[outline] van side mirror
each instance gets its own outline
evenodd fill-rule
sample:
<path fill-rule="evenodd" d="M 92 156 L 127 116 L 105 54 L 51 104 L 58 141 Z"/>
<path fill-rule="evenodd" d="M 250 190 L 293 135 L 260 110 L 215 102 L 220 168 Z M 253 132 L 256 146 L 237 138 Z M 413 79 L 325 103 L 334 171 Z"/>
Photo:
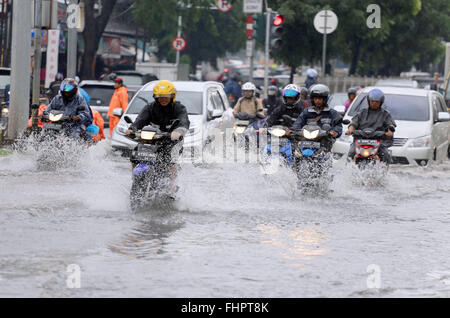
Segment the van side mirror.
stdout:
<path fill-rule="evenodd" d="M 121 116 L 122 118 L 123 113 L 123 109 L 121 108 L 115 108 L 113 111 L 113 115 L 120 118 Z"/>

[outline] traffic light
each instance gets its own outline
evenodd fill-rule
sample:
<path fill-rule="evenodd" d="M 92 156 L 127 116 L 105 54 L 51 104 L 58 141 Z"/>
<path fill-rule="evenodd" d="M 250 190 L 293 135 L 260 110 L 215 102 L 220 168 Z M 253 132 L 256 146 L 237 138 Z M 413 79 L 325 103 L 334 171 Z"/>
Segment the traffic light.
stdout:
<path fill-rule="evenodd" d="M 266 26 L 266 22 L 264 14 L 253 14 L 253 18 L 255 22 L 253 25 L 253 30 L 254 30 L 253 34 L 253 38 L 258 42 L 263 45 L 265 42 Z"/>
<path fill-rule="evenodd" d="M 284 29 L 283 24 L 285 20 L 284 16 L 277 13 L 273 13 L 271 17 L 271 21 L 270 40 L 270 50 L 273 51 L 278 49 L 282 46 L 283 42 L 281 38 L 284 32 Z"/>

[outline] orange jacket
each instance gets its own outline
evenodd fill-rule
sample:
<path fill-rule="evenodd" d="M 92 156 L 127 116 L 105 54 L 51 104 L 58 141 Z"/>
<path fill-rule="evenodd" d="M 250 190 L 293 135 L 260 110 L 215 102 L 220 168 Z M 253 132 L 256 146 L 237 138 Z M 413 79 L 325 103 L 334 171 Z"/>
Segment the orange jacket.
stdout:
<path fill-rule="evenodd" d="M 97 125 L 99 128 L 99 132 L 97 135 L 93 136 L 93 141 L 96 142 L 101 141 L 99 140 L 105 139 L 104 130 L 104 121 L 100 113 L 97 111 L 93 109 L 92 108 L 93 118 L 93 124 Z"/>
<path fill-rule="evenodd" d="M 107 115 L 109 117 L 113 116 L 113 113 L 112 113 L 115 108 L 122 108 L 125 113 L 128 103 L 128 91 L 126 87 L 122 86 L 115 90 L 111 99 Z"/>
<path fill-rule="evenodd" d="M 42 117 L 43 113 L 47 106 L 48 105 L 43 104 L 39 106 L 38 115 L 39 116 L 38 123 L 38 127 L 43 127 L 43 124 L 40 119 Z M 28 127 L 31 127 L 32 125 L 32 117 L 30 117 L 28 123 Z"/>

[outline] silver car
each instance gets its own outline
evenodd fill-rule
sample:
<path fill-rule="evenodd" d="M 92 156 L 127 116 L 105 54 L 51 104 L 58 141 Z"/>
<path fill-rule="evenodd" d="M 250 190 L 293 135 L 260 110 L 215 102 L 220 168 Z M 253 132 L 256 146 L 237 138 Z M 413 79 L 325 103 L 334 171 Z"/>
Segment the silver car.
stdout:
<path fill-rule="evenodd" d="M 449 144 L 450 138 L 450 115 L 448 112 L 442 95 L 435 91 L 413 88 L 383 87 L 378 87 L 385 93 L 385 101 L 383 106 L 391 113 L 397 125 L 394 135 L 394 141 L 393 146 L 389 148 L 392 152 L 393 159 L 394 163 L 416 165 L 427 165 L 430 160 L 446 160 L 450 150 Z M 357 96 L 349 108 L 344 118 L 349 120 L 363 108 L 368 106 L 367 98 L 368 92 L 375 87 L 367 87 Z M 344 127 L 344 132 L 341 137 L 336 140 L 332 150 L 334 153 L 346 156 L 354 137 L 344 135 L 348 127 Z"/>
<path fill-rule="evenodd" d="M 205 82 L 191 81 L 173 81 L 177 91 L 176 100 L 181 102 L 187 109 L 190 122 L 190 128 L 184 139 L 184 149 L 190 151 L 193 156 L 201 155 L 205 145 L 210 141 L 216 128 L 223 131 L 227 128 L 232 128 L 234 123 L 234 118 L 225 93 L 223 85 L 221 83 L 210 81 Z M 115 114 L 122 117 L 113 132 L 111 142 L 112 149 L 127 154 L 138 144 L 124 135 L 129 126 L 123 118 L 127 116 L 134 121 L 144 106 L 154 101 L 153 96 L 153 87 L 159 81 L 153 81 L 143 86 L 134 96 L 127 109 L 123 115 L 120 109 L 115 110 Z"/>

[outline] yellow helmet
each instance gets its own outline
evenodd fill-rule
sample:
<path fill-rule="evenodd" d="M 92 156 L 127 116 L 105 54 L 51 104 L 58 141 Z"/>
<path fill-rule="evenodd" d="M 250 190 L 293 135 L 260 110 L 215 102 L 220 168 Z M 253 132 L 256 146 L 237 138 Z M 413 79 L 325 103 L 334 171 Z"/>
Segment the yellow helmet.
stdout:
<path fill-rule="evenodd" d="M 168 97 L 172 98 L 172 102 L 176 101 L 175 100 L 177 91 L 173 83 L 167 80 L 161 80 L 154 86 L 153 91 L 153 96 L 155 99 L 161 97 Z"/>

